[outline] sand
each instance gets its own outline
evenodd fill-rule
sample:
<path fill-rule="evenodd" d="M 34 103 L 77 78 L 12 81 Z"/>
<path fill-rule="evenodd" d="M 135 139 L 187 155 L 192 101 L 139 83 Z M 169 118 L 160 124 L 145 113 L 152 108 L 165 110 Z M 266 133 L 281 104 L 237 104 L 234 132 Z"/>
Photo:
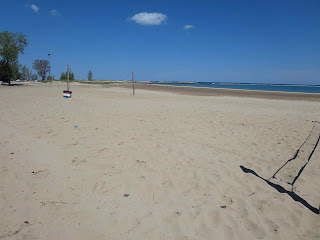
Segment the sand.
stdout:
<path fill-rule="evenodd" d="M 0 131 L 1 135 L 0 150 L 0 239 L 313 239 L 320 239 L 320 216 L 317 212 L 320 202 L 320 146 L 316 146 L 317 128 L 299 156 L 298 168 L 312 154 L 309 162 L 295 183 L 293 194 L 290 185 L 285 182 L 286 171 L 280 179 L 272 179 L 273 174 L 288 160 L 293 158 L 314 127 L 320 119 L 320 102 L 306 99 L 297 101 L 297 97 L 282 99 L 243 97 L 229 95 L 199 96 L 160 90 L 137 89 L 134 98 L 129 88 L 71 84 L 72 99 L 61 98 L 66 84 L 53 84 L 33 84 L 9 87 L 0 85 Z"/>
<path fill-rule="evenodd" d="M 316 93 L 297 93 L 289 92 L 265 91 L 234 89 L 217 88 L 197 87 L 173 86 L 168 85 L 150 84 L 140 84 L 139 82 L 134 86 L 138 89 L 141 89 L 157 91 L 162 91 L 180 94 L 186 95 L 205 96 L 230 96 L 237 97 L 256 98 L 269 99 L 276 100 L 274 99 L 285 100 L 292 100 L 299 101 L 303 100 L 314 101 L 320 101 L 320 94 Z M 132 88 L 131 84 L 128 84 L 123 87 Z"/>

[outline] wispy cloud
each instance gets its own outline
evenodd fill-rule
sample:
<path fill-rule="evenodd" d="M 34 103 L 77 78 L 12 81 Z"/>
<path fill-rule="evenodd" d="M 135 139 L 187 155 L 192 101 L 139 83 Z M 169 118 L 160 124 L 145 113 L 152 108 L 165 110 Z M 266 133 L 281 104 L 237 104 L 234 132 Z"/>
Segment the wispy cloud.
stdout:
<path fill-rule="evenodd" d="M 184 28 L 184 30 L 193 29 L 195 27 L 192 25 L 185 25 Z"/>
<path fill-rule="evenodd" d="M 50 16 L 61 16 L 60 12 L 58 12 L 58 11 L 54 9 L 53 11 L 52 9 L 49 13 Z"/>
<path fill-rule="evenodd" d="M 34 4 L 31 4 L 30 8 L 35 12 L 37 13 L 39 11 L 39 7 Z"/>
<path fill-rule="evenodd" d="M 145 25 L 159 25 L 166 22 L 167 18 L 168 17 L 164 14 L 160 13 L 152 13 L 142 12 L 137 14 L 136 14 L 132 17 L 130 19 L 138 24 Z"/>

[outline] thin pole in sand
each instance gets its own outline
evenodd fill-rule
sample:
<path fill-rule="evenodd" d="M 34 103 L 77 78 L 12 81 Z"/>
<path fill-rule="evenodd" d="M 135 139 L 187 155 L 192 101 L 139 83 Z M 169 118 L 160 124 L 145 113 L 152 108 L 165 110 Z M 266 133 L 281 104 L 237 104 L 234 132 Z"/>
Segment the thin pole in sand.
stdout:
<path fill-rule="evenodd" d="M 134 78 L 134 74 L 132 71 L 132 76 L 133 90 L 133 96 L 135 96 L 135 87 Z"/>
<path fill-rule="evenodd" d="M 51 73 L 50 75 L 51 71 L 50 58 L 50 54 L 48 54 L 49 64 L 49 73 L 50 87 L 51 85 L 52 80 L 51 77 Z"/>
<path fill-rule="evenodd" d="M 69 63 L 67 66 L 67 91 L 69 91 Z"/>

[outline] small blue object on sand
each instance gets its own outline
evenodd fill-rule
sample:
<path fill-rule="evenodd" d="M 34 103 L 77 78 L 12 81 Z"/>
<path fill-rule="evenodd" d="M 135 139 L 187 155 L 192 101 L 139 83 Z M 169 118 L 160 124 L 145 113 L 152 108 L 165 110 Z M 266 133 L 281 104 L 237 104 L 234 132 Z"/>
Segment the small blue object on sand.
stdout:
<path fill-rule="evenodd" d="M 79 127 L 75 126 L 73 127 L 77 128 Z"/>

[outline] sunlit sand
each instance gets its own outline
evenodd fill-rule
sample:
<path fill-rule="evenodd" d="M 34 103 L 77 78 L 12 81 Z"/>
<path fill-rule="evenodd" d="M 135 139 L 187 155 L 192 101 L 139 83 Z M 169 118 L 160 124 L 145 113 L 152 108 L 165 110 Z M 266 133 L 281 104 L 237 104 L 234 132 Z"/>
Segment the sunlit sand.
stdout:
<path fill-rule="evenodd" d="M 255 239 L 320 239 L 320 215 L 316 213 L 320 203 L 320 146 L 316 147 L 308 164 L 294 184 L 294 196 L 290 192 L 293 187 L 281 179 L 272 179 L 273 174 L 288 160 L 292 158 L 320 119 L 319 101 L 301 101 L 223 96 L 201 96 L 137 89 L 133 98 L 131 88 L 71 84 L 72 98 L 66 99 L 62 97 L 65 84 L 54 83 L 7 87 L 0 85 L 0 127 L 1 137 L 0 150 L 1 154 L 0 171 L 0 239 Z M 303 200 L 294 200 L 295 195 Z"/>

